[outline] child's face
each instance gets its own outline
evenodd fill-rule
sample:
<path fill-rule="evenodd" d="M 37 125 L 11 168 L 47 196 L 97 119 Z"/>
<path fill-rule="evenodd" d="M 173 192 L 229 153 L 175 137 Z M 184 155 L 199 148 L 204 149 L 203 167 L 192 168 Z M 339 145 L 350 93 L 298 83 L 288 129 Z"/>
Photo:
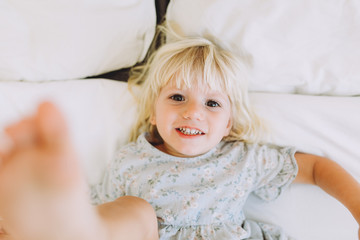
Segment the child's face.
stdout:
<path fill-rule="evenodd" d="M 155 112 L 151 118 L 151 123 L 157 126 L 158 132 L 165 142 L 157 147 L 161 150 L 172 155 L 182 157 L 191 157 L 203 154 L 210 150 L 220 142 L 224 136 L 228 135 L 232 126 L 231 117 L 231 104 L 226 94 L 220 91 L 212 90 L 207 86 L 203 86 L 179 89 L 170 81 L 161 91 L 155 105 Z"/>

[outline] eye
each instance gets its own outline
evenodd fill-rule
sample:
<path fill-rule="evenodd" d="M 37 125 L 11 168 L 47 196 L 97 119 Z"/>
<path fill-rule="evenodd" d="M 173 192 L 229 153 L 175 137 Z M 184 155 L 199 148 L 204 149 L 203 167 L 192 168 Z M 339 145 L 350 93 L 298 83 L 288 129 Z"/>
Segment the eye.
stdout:
<path fill-rule="evenodd" d="M 217 102 L 213 100 L 210 100 L 206 102 L 206 106 L 211 107 L 220 107 L 220 104 Z"/>
<path fill-rule="evenodd" d="M 175 94 L 170 97 L 170 98 L 175 101 L 184 101 L 185 100 L 183 96 L 179 94 Z"/>

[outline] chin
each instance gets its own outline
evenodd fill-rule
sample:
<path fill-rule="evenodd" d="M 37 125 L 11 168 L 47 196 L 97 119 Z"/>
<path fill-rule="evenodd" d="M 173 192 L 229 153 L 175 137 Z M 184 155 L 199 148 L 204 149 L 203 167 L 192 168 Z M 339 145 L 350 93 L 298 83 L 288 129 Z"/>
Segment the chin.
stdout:
<path fill-rule="evenodd" d="M 182 155 L 186 157 L 194 157 L 199 156 L 206 153 L 209 150 L 194 150 L 193 148 L 191 149 L 182 149 L 178 151 L 177 151 L 179 155 Z"/>

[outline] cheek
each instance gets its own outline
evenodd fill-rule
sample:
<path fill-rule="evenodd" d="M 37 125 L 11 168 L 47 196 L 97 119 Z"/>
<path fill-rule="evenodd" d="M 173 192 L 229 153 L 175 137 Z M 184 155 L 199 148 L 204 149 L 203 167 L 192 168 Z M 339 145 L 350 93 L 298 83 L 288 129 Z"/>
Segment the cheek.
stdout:
<path fill-rule="evenodd" d="M 221 127 L 219 126 L 221 129 L 219 129 L 224 137 L 228 135 L 229 135 L 230 132 L 232 128 L 232 123 L 230 115 L 225 117 L 220 120 L 222 122 Z"/>
<path fill-rule="evenodd" d="M 172 119 L 171 115 L 167 109 L 162 106 L 158 107 L 157 107 L 155 112 L 152 115 L 150 119 L 151 124 L 156 126 L 159 132 L 161 132 L 165 129 L 167 129 L 169 125 L 172 121 Z"/>

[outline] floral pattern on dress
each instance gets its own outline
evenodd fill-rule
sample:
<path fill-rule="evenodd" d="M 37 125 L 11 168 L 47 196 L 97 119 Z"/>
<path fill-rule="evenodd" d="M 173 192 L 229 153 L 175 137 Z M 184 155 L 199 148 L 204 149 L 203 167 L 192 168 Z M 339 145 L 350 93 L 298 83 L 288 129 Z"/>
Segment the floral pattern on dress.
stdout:
<path fill-rule="evenodd" d="M 109 166 L 102 182 L 92 188 L 92 199 L 95 204 L 111 201 L 121 196 L 128 195 L 140 197 L 148 201 L 154 208 L 158 216 L 160 239 L 262 239 L 271 240 L 289 239 L 280 228 L 275 226 L 246 220 L 243 211 L 243 207 L 248 196 L 253 193 L 266 201 L 275 200 L 294 179 L 298 170 L 294 156 L 295 149 L 291 147 L 282 147 L 270 145 L 247 144 L 243 142 L 221 142 L 213 149 L 201 156 L 190 158 L 182 158 L 169 155 L 158 150 L 147 141 L 145 133 L 136 142 L 130 143 L 119 150 L 115 159 Z M 259 234 L 263 237 L 256 238 Z"/>

